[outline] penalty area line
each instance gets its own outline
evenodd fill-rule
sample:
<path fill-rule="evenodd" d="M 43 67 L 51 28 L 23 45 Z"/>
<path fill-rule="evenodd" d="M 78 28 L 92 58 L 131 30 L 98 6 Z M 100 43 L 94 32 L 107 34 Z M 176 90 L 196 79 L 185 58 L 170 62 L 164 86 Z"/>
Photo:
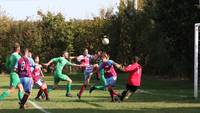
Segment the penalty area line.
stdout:
<path fill-rule="evenodd" d="M 49 112 L 48 111 L 44 109 L 40 106 L 34 102 L 30 100 L 28 102 L 31 104 L 37 109 L 43 112 L 44 113 L 51 113 Z"/>

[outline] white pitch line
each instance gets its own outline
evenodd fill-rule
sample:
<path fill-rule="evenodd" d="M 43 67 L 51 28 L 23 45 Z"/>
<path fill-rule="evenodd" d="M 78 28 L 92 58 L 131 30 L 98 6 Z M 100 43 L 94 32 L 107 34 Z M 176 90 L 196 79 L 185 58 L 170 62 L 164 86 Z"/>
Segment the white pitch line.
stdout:
<path fill-rule="evenodd" d="M 140 90 L 142 89 L 138 90 L 142 93 L 150 94 L 151 95 L 164 96 L 170 96 L 168 97 L 172 96 L 170 97 L 176 97 L 187 98 L 189 96 L 183 95 L 176 95 L 162 94 L 158 94 L 154 93 L 144 90 Z"/>
<path fill-rule="evenodd" d="M 30 100 L 28 102 L 31 104 L 37 109 L 45 113 L 51 113 L 47 111 L 38 105 L 34 102 Z"/>

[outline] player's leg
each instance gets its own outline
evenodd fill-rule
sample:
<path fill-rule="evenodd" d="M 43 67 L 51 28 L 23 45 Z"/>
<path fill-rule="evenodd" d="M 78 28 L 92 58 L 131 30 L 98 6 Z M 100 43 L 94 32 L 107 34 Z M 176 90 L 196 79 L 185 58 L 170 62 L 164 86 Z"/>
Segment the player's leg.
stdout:
<path fill-rule="evenodd" d="M 90 81 L 92 75 L 91 74 L 91 73 L 84 72 L 84 83 L 81 88 L 78 94 L 77 95 L 79 99 L 80 99 L 83 93 Z"/>
<path fill-rule="evenodd" d="M 19 104 L 20 104 L 20 109 L 24 109 L 24 106 L 28 99 L 30 95 L 32 89 L 33 81 L 32 83 L 32 78 L 26 77 L 22 77 L 24 78 L 20 78 L 20 80 L 23 86 L 25 92 L 22 99 L 21 100 Z"/>
<path fill-rule="evenodd" d="M 7 97 L 12 93 L 13 93 L 18 84 L 19 82 L 20 84 L 19 78 L 17 74 L 18 73 L 12 72 L 10 74 L 10 88 L 2 93 L 0 96 L 0 101 L 5 99 Z M 19 99 L 20 101 L 20 98 Z"/>
<path fill-rule="evenodd" d="M 121 94 L 120 100 L 123 101 L 127 94 L 128 93 L 130 92 L 130 87 L 127 83 L 126 88 Z"/>
<path fill-rule="evenodd" d="M 128 99 L 134 92 L 135 94 L 135 91 L 139 88 L 136 86 L 132 86 L 127 84 L 126 86 L 126 90 L 123 91 L 120 98 L 121 101 Z"/>
<path fill-rule="evenodd" d="M 58 76 L 60 80 L 65 81 L 67 81 L 66 90 L 66 96 L 68 97 L 72 97 L 71 91 L 71 87 L 72 81 L 67 75 L 63 74 L 59 74 L 59 76 Z"/>
<path fill-rule="evenodd" d="M 12 75 L 11 86 L 15 88 L 18 88 L 18 97 L 19 101 L 22 99 L 23 95 L 23 87 L 21 83 L 20 84 L 20 79 L 17 73 L 13 72 Z"/>
<path fill-rule="evenodd" d="M 48 95 L 49 92 L 48 91 L 47 84 L 44 82 L 43 81 L 42 88 L 43 89 L 46 99 L 46 100 L 50 100 L 49 97 L 49 93 Z"/>
<path fill-rule="evenodd" d="M 136 86 L 129 86 L 130 88 L 129 92 L 127 93 L 124 99 L 125 100 L 126 100 L 133 94 L 137 91 L 138 87 Z"/>
<path fill-rule="evenodd" d="M 115 86 L 116 80 L 118 78 L 114 77 L 111 77 L 106 79 L 107 83 L 106 85 L 110 94 L 111 98 L 111 102 L 115 102 L 116 98 L 118 102 L 119 100 L 118 96 L 119 96 L 116 92 L 116 90 L 115 92 L 113 87 Z"/>
<path fill-rule="evenodd" d="M 100 70 L 99 75 L 100 73 L 100 85 L 95 85 L 90 88 L 89 93 L 92 93 L 92 91 L 97 90 L 105 90 L 106 86 L 105 88 L 106 84 L 106 80 L 104 74 L 104 70 L 102 70 L 104 69 Z"/>
<path fill-rule="evenodd" d="M 42 89 L 42 84 L 43 84 L 40 78 L 39 80 L 34 83 L 39 87 L 39 90 L 36 97 L 35 96 L 35 100 L 40 100 L 40 98 L 39 98 L 42 94 L 44 91 L 43 87 Z"/>
<path fill-rule="evenodd" d="M 21 83 L 19 83 L 17 87 L 18 87 L 18 98 L 20 101 L 23 97 L 23 87 Z"/>
<path fill-rule="evenodd" d="M 59 81 L 60 83 L 60 77 L 59 79 L 58 75 L 54 75 L 54 84 L 52 90 L 54 90 L 58 88 L 59 88 L 58 85 Z"/>

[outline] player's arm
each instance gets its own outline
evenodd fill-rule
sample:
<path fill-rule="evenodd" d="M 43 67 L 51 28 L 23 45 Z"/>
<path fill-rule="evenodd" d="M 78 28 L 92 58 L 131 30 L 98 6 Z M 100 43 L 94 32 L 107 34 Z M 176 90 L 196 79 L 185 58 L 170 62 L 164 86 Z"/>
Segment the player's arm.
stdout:
<path fill-rule="evenodd" d="M 17 61 L 14 67 L 14 71 L 17 72 L 18 72 L 18 63 Z"/>
<path fill-rule="evenodd" d="M 97 65 L 99 64 L 94 64 L 94 68 L 97 68 L 94 70 L 93 71 L 91 74 L 97 73 L 98 72 L 104 69 L 103 66 L 103 64 Z"/>
<path fill-rule="evenodd" d="M 119 69 L 122 67 L 122 66 L 114 61 L 112 61 L 112 64 Z"/>
<path fill-rule="evenodd" d="M 72 56 L 70 56 L 70 59 L 76 59 L 78 57 Z"/>
<path fill-rule="evenodd" d="M 137 67 L 136 65 L 129 65 L 123 68 L 123 70 L 124 72 L 128 72 L 133 71 L 138 68 Z"/>
<path fill-rule="evenodd" d="M 74 63 L 69 64 L 72 66 L 78 67 L 82 67 L 84 66 L 76 64 Z"/>
<path fill-rule="evenodd" d="M 41 76 L 44 78 L 44 75 L 42 70 L 42 66 L 40 64 L 40 68 L 39 68 Z"/>
<path fill-rule="evenodd" d="M 48 66 L 52 63 L 54 62 L 58 62 L 59 58 L 55 58 L 51 59 L 48 63 L 42 65 Z"/>

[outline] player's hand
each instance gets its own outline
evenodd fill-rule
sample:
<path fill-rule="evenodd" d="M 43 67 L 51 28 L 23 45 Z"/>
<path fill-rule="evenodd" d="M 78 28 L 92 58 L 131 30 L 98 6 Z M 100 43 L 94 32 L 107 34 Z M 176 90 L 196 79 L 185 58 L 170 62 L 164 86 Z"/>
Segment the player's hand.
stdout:
<path fill-rule="evenodd" d="M 43 68 L 42 71 L 46 73 L 47 71 L 47 69 Z"/>

